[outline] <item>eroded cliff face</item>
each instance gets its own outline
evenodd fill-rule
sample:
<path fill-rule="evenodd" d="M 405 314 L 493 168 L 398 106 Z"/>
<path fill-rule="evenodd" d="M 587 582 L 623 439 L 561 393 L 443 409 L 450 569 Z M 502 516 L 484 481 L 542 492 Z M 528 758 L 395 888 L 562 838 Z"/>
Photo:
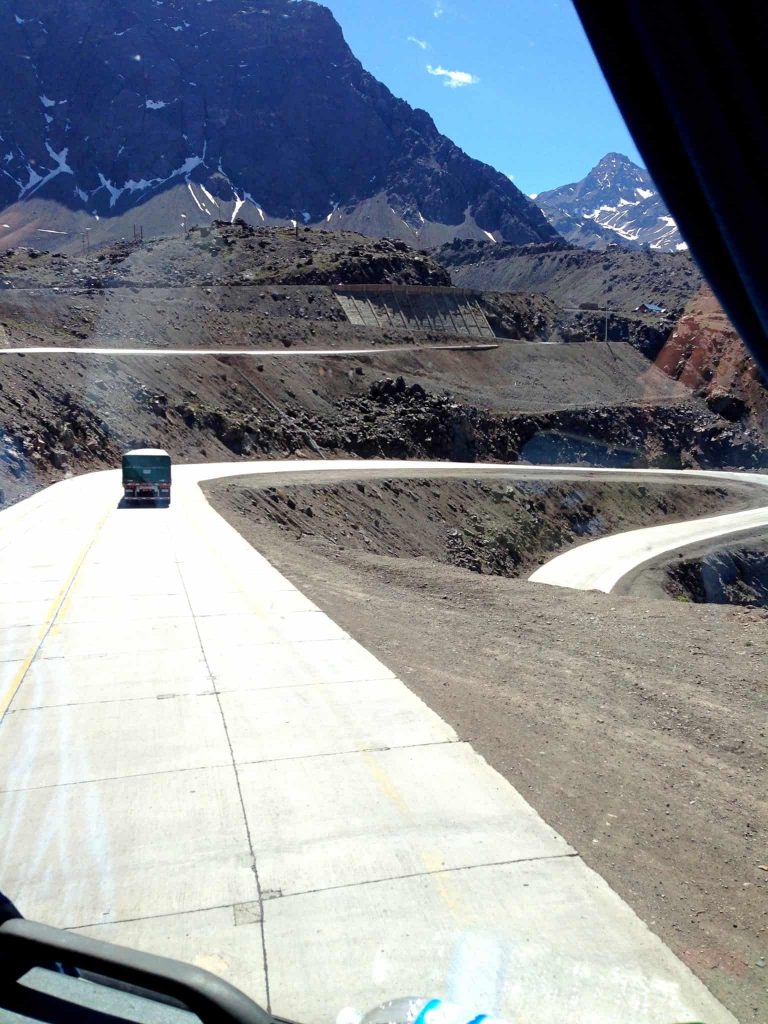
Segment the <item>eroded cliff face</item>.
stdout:
<path fill-rule="evenodd" d="M 733 421 L 748 418 L 763 435 L 768 429 L 768 392 L 755 363 L 708 285 L 703 284 L 686 308 L 684 314 L 656 359 L 659 368 L 704 397 L 713 411 Z"/>

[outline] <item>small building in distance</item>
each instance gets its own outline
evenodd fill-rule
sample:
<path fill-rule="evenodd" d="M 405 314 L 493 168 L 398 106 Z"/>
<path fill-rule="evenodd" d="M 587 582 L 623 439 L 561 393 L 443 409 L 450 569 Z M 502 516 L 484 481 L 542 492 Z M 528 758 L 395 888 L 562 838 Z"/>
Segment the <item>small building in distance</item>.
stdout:
<path fill-rule="evenodd" d="M 657 315 L 667 313 L 667 308 L 653 302 L 642 302 L 639 306 L 634 308 L 634 312 L 655 314 Z"/>

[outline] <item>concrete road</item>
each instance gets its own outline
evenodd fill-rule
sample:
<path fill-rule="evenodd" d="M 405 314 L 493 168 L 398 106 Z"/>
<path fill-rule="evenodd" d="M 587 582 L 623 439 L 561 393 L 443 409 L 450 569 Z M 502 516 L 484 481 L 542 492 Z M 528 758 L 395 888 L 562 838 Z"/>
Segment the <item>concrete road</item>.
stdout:
<path fill-rule="evenodd" d="M 498 349 L 499 343 L 468 342 L 464 343 L 440 343 L 380 346 L 374 347 L 319 349 L 307 348 L 276 349 L 250 348 L 212 348 L 104 347 L 36 346 L 0 348 L 0 356 L 13 356 L 34 354 L 159 357 L 176 356 L 237 356 L 266 358 L 349 357 L 425 351 L 481 351 Z"/>
<path fill-rule="evenodd" d="M 643 564 L 687 546 L 718 539 L 724 540 L 768 526 L 768 507 L 759 507 L 728 514 L 624 532 L 599 539 L 576 547 L 552 559 L 528 578 L 532 582 L 584 590 L 598 590 L 609 594 L 620 580 Z M 704 474 L 709 479 L 752 481 L 757 487 L 768 488 L 768 475 L 752 474 Z M 687 471 L 684 476 L 693 475 Z"/>
<path fill-rule="evenodd" d="M 399 995 L 441 996 L 528 1024 L 702 1021 L 735 1024 L 732 1016 L 528 804 L 406 686 L 290 584 L 209 507 L 197 485 L 201 479 L 266 471 L 264 462 L 177 467 L 171 509 L 120 509 L 117 472 L 93 474 L 56 485 L 0 514 L 0 835 L 0 884 L 30 918 L 192 961 L 228 978 L 274 1011 L 309 1024 L 331 1024 Z M 477 472 L 477 466 L 344 461 L 269 463 L 270 472 Z M 562 470 L 506 467 L 517 475 L 561 477 Z"/>

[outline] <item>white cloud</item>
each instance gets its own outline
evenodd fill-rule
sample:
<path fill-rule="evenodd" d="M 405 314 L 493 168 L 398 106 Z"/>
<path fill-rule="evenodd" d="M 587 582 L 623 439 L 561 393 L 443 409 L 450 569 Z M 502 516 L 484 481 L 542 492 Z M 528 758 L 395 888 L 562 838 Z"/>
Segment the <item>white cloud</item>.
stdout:
<path fill-rule="evenodd" d="M 408 41 L 413 43 L 423 50 L 429 49 L 429 43 L 426 41 L 410 35 L 407 39 Z"/>
<path fill-rule="evenodd" d="M 447 87 L 452 88 L 459 88 L 471 85 L 476 84 L 481 80 L 478 77 L 468 72 L 452 70 L 447 70 L 441 66 L 433 67 L 430 63 L 426 69 L 430 75 L 441 77 L 445 79 L 443 84 Z"/>
<path fill-rule="evenodd" d="M 439 18 L 443 16 L 445 12 L 443 2 L 443 0 L 434 0 L 433 11 L 433 18 Z"/>

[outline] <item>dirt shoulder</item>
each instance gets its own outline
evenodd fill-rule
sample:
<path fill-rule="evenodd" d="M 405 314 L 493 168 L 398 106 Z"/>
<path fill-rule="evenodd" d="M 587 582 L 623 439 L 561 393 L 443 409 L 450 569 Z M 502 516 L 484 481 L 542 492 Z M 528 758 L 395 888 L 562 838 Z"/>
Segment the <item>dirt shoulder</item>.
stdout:
<path fill-rule="evenodd" d="M 306 594 L 387 665 L 485 757 L 581 854 L 745 1024 L 768 1022 L 768 977 L 765 966 L 768 919 L 768 872 L 763 870 L 768 826 L 764 779 L 768 753 L 765 614 L 761 611 L 575 592 L 472 572 L 425 557 L 374 554 L 343 542 L 320 551 L 307 537 L 255 519 L 241 504 L 242 489 L 223 480 L 206 486 L 207 495 L 221 513 Z"/>

